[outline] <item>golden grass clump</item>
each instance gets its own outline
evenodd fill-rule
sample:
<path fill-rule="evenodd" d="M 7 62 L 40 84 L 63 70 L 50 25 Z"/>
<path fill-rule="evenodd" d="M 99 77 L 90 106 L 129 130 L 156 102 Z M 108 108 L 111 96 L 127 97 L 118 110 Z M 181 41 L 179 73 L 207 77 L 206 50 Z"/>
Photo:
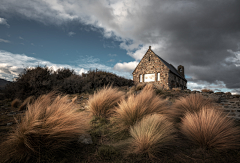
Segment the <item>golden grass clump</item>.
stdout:
<path fill-rule="evenodd" d="M 214 93 L 214 91 L 210 89 L 202 89 L 201 92 L 212 93 Z"/>
<path fill-rule="evenodd" d="M 154 84 L 150 83 L 149 84 L 145 84 L 147 85 L 142 89 L 147 90 L 153 90 L 154 88 Z"/>
<path fill-rule="evenodd" d="M 130 95 L 127 99 L 123 99 L 115 109 L 115 113 L 113 118 L 113 122 L 117 123 L 117 128 L 119 128 L 119 131 L 126 130 L 128 130 L 130 126 L 134 125 L 137 121 L 141 120 L 144 116 L 155 113 L 163 114 L 167 113 L 168 108 L 169 110 L 168 101 L 160 98 L 155 94 L 154 90 L 143 90 L 137 95 L 133 95 L 135 94 Z"/>
<path fill-rule="evenodd" d="M 34 96 L 29 96 L 31 97 L 26 98 L 23 103 L 19 106 L 18 110 L 20 111 L 25 110 L 27 109 L 27 105 L 30 104 L 32 104 L 34 102 L 35 98 Z"/>
<path fill-rule="evenodd" d="M 140 121 L 130 128 L 130 134 L 133 138 L 130 142 L 130 148 L 128 149 L 128 153 L 143 154 L 148 154 L 149 157 L 152 158 L 156 157 L 156 154 L 161 151 L 164 147 L 165 146 L 173 143 L 175 139 L 175 134 L 176 130 L 173 126 L 173 124 L 166 119 L 163 115 L 157 114 L 153 114 L 145 117 Z"/>
<path fill-rule="evenodd" d="M 18 98 L 14 99 L 11 103 L 11 107 L 16 108 L 17 108 L 21 105 L 22 101 L 19 99 Z"/>
<path fill-rule="evenodd" d="M 78 97 L 76 96 L 70 100 L 73 102 L 77 102 L 76 101 Z"/>
<path fill-rule="evenodd" d="M 112 88 L 111 86 L 109 87 L 105 87 L 102 89 L 96 92 L 91 96 L 90 95 L 88 103 L 90 112 L 92 112 L 93 115 L 99 117 L 109 117 L 112 113 L 115 106 L 117 106 L 118 102 L 122 99 L 123 99 L 125 95 L 124 92 L 120 91 L 119 92 L 117 88 Z"/>
<path fill-rule="evenodd" d="M 231 119 L 227 117 L 227 115 L 220 110 L 214 109 L 214 107 L 204 107 L 200 112 L 190 113 L 191 112 L 186 113 L 185 117 L 182 119 L 182 123 L 180 128 L 182 133 L 188 137 L 188 139 L 199 145 L 200 147 L 208 149 L 213 148 L 220 150 L 231 149 L 238 148 L 240 144 L 239 142 L 240 138 L 240 130 L 238 126 L 235 126 L 234 120 Z"/>
<path fill-rule="evenodd" d="M 147 85 L 144 83 L 138 83 L 135 88 L 137 90 L 135 91 L 141 90 Z"/>
<path fill-rule="evenodd" d="M 208 99 L 203 96 L 199 94 L 192 94 L 186 97 L 182 97 L 175 101 L 175 103 L 174 103 L 169 111 L 169 112 L 171 116 L 173 121 L 178 122 L 180 122 L 182 117 L 183 117 L 186 112 L 191 112 L 191 113 L 200 111 L 203 108 L 201 107 L 209 106 L 213 106 L 214 104 L 212 100 L 210 99 Z"/>
<path fill-rule="evenodd" d="M 0 147 L 1 151 L 0 156 L 1 160 L 5 161 L 20 162 L 20 160 L 27 160 L 33 156 L 39 157 L 44 152 L 50 155 L 63 149 L 72 141 L 77 141 L 79 136 L 89 130 L 90 126 L 89 121 L 91 120 L 82 112 L 78 112 L 76 104 L 72 102 L 68 102 L 68 96 L 58 96 L 54 98 L 55 92 L 50 92 L 49 94 L 41 96 L 32 104 L 28 105 L 28 109 L 26 110 L 25 115 L 21 118 L 21 122 L 17 124 L 17 128 L 9 135 L 6 141 L 2 143 Z"/>

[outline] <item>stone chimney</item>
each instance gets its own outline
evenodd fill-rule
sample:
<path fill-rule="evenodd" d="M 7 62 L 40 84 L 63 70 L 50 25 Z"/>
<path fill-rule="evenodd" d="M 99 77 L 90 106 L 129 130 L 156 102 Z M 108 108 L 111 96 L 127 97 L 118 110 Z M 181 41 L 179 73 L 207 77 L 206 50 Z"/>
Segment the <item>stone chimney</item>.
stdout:
<path fill-rule="evenodd" d="M 178 67 L 178 72 L 181 76 L 185 78 L 184 70 L 184 66 L 180 65 Z"/>

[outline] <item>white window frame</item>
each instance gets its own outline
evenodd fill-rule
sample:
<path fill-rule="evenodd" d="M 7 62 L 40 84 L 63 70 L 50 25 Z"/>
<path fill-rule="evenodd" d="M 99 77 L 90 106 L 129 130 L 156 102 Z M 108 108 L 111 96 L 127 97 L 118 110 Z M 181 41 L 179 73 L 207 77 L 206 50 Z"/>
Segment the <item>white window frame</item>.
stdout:
<path fill-rule="evenodd" d="M 160 73 L 157 73 L 157 81 L 160 81 Z"/>
<path fill-rule="evenodd" d="M 139 82 L 142 82 L 142 74 L 140 74 L 139 77 Z"/>

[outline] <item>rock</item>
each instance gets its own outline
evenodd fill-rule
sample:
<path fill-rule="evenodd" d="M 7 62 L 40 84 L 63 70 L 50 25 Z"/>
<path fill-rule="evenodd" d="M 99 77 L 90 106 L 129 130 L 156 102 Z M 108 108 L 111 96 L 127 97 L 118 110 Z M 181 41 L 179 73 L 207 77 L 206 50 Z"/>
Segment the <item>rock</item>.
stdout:
<path fill-rule="evenodd" d="M 9 126 L 13 125 L 13 122 L 9 122 L 11 123 L 7 123 L 7 126 Z"/>
<path fill-rule="evenodd" d="M 84 134 L 80 136 L 78 142 L 78 143 L 89 144 L 93 144 L 91 136 L 88 134 Z"/>

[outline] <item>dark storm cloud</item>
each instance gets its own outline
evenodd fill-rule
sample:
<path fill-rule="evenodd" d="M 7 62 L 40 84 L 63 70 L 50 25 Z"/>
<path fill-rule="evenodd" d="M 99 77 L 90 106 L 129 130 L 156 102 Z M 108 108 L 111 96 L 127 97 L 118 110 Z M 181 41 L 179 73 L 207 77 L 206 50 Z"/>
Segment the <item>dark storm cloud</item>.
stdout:
<path fill-rule="evenodd" d="M 206 0 L 196 1 L 185 0 L 181 1 L 153 1 L 146 7 L 142 18 L 145 24 L 139 32 L 145 29 L 146 33 L 141 35 L 141 39 L 146 43 L 157 42 L 162 39 L 165 43 L 165 48 L 155 51 L 166 60 L 177 66 L 181 64 L 185 66 L 185 74 L 194 78 L 196 82 L 202 80 L 213 83 L 217 80 L 225 82 L 227 88 L 240 88 L 240 63 L 239 65 L 240 54 L 240 1 L 234 0 L 229 1 L 219 0 L 212 1 Z M 154 38 L 151 32 L 151 30 L 157 30 L 159 34 Z M 235 59 L 232 61 L 225 61 L 231 57 Z M 230 49 L 233 52 L 238 52 L 239 55 L 229 52 Z"/>

